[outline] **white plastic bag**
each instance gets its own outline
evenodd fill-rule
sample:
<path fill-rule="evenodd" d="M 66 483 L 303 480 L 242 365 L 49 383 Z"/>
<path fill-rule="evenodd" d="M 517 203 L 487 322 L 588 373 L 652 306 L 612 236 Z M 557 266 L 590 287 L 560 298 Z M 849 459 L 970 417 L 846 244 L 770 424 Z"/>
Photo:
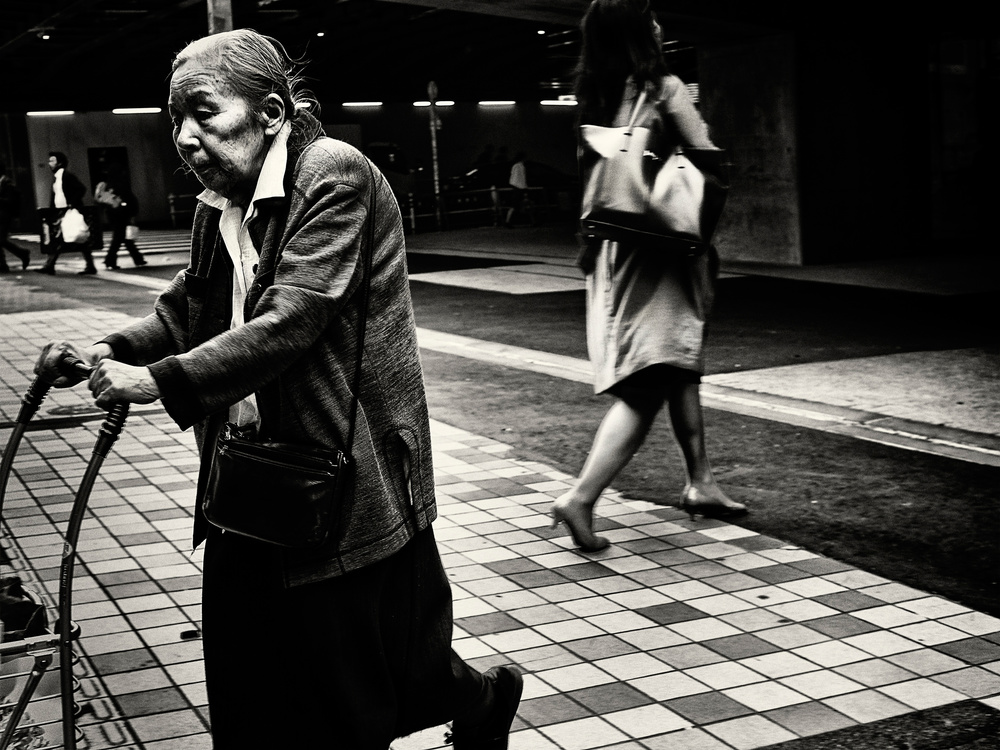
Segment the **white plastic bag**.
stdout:
<path fill-rule="evenodd" d="M 90 229 L 81 213 L 77 209 L 69 208 L 62 218 L 61 223 L 62 234 L 64 243 L 84 243 L 88 241 L 90 237 Z"/>
<path fill-rule="evenodd" d="M 133 241 L 138 238 L 139 234 L 139 230 L 138 226 L 132 224 L 126 225 L 125 239 Z"/>

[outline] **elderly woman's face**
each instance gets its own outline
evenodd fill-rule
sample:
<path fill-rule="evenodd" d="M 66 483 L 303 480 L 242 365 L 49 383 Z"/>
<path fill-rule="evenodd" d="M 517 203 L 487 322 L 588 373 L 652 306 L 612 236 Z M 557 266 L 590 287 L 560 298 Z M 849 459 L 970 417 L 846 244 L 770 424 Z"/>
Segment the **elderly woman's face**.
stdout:
<path fill-rule="evenodd" d="M 204 186 L 245 207 L 252 197 L 268 148 L 264 127 L 247 101 L 232 90 L 211 54 L 190 57 L 180 64 L 171 77 L 168 106 L 173 126 L 173 139 L 179 154 Z"/>

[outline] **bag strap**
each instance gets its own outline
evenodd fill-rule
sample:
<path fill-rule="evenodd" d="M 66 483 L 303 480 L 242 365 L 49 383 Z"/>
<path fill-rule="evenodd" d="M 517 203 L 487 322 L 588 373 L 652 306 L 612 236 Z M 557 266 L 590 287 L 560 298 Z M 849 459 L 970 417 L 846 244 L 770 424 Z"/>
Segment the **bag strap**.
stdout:
<path fill-rule="evenodd" d="M 371 191 L 368 216 L 366 217 L 368 250 L 366 254 L 363 242 L 361 251 L 364 267 L 361 294 L 360 314 L 357 341 L 357 349 L 349 424 L 349 432 L 346 447 L 346 453 L 350 455 L 353 445 L 361 382 L 363 353 L 368 313 L 372 257 L 374 253 L 374 234 L 375 196 L 377 188 L 376 180 L 371 162 L 365 157 L 371 176 Z"/>
<path fill-rule="evenodd" d="M 632 130 L 646 100 L 647 94 L 645 85 L 637 97 L 631 113 L 627 127 L 630 132 Z"/>
<path fill-rule="evenodd" d="M 354 440 L 362 372 L 363 353 L 368 314 L 372 259 L 374 252 L 374 240 L 375 234 L 374 221 L 376 202 L 377 183 L 371 161 L 364 157 L 371 176 L 371 189 L 368 212 L 365 223 L 365 234 L 362 240 L 360 252 L 363 268 L 362 284 L 359 293 L 361 294 L 357 340 L 357 349 L 353 378 L 348 437 L 344 452 L 350 455 Z M 276 412 L 280 409 L 280 396 L 277 392 L 277 383 L 274 387 L 277 405 Z M 262 428 L 259 434 L 267 436 Z"/>

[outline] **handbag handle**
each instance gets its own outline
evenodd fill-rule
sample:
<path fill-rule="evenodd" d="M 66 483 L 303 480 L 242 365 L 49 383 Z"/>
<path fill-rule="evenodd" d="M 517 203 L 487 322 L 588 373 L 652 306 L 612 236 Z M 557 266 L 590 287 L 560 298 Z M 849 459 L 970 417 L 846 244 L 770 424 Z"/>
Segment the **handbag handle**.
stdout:
<path fill-rule="evenodd" d="M 635 123 L 644 104 L 647 96 L 647 92 L 644 86 L 643 88 L 637 97 L 631 113 L 627 127 L 630 132 L 635 127 Z"/>
<path fill-rule="evenodd" d="M 646 99 L 646 89 L 644 87 L 637 97 L 630 114 L 627 126 L 623 129 L 622 133 L 624 140 L 620 149 L 621 152 L 627 152 L 629 149 L 629 138 L 632 134 L 637 119 Z"/>

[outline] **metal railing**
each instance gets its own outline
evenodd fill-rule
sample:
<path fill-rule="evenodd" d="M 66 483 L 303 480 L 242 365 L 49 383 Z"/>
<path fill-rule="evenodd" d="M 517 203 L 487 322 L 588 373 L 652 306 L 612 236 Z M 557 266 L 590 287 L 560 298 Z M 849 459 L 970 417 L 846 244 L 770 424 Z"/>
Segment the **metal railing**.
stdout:
<path fill-rule="evenodd" d="M 410 193 L 405 196 L 397 196 L 407 230 L 411 232 L 474 226 L 498 226 L 504 223 L 505 214 L 512 207 L 515 190 L 511 188 L 486 188 L 457 191 L 444 191 L 440 194 L 442 225 L 436 227 L 435 195 L 431 194 Z M 528 205 L 520 208 L 530 208 L 536 220 L 544 220 L 548 217 L 572 210 L 573 199 L 569 191 L 542 187 L 529 187 L 525 192 Z"/>
<path fill-rule="evenodd" d="M 514 188 L 504 187 L 441 192 L 441 226 L 437 226 L 437 216 L 434 194 L 427 192 L 414 192 L 396 196 L 406 229 L 412 233 L 457 227 L 501 225 L 515 193 Z M 539 219 L 572 210 L 573 200 L 570 190 L 541 187 L 529 187 L 526 191 L 532 209 Z M 193 194 L 169 194 L 168 198 L 171 224 L 174 229 L 189 227 L 195 208 L 197 195 Z"/>

